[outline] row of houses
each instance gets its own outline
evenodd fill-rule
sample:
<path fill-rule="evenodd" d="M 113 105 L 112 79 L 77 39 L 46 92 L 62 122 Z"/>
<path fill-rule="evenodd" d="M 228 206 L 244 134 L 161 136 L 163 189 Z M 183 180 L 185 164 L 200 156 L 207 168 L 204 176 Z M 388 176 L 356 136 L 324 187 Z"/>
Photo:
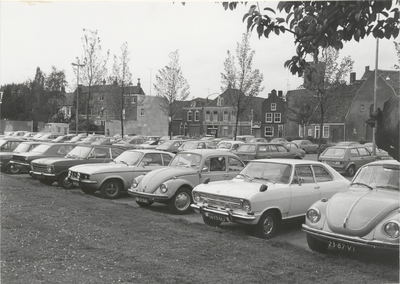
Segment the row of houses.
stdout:
<path fill-rule="evenodd" d="M 232 96 L 243 95 L 237 90 L 229 89 L 222 93 L 212 100 L 207 98 L 197 98 L 187 101 L 175 101 L 173 116 L 170 120 L 166 111 L 160 108 L 160 98 L 156 96 L 147 96 L 141 87 L 139 79 L 136 86 L 125 87 L 123 95 L 117 85 L 107 85 L 93 86 L 91 90 L 92 97 L 90 101 L 90 118 L 97 125 L 101 126 L 105 133 L 111 135 L 121 133 L 121 97 L 125 100 L 123 115 L 124 127 L 124 134 L 135 133 L 145 135 L 184 135 L 194 137 L 209 135 L 217 137 L 231 137 L 235 135 L 252 135 L 271 139 L 278 137 L 303 137 L 307 139 L 322 137 L 328 141 L 336 142 L 345 140 L 364 141 L 372 141 L 372 128 L 365 123 L 374 107 L 374 97 L 375 79 L 374 72 L 367 66 L 361 78 L 357 80 L 355 72 L 350 74 L 350 83 L 340 88 L 324 114 L 324 122 L 322 130 L 319 124 L 320 119 L 318 109 L 306 120 L 302 121 L 295 114 L 308 98 L 314 94 L 305 89 L 290 90 L 284 95 L 282 91 L 271 90 L 267 98 L 253 97 L 238 119 L 236 109 L 232 103 Z M 377 107 L 382 109 L 383 103 L 392 96 L 400 95 L 399 90 L 399 71 L 383 70 L 378 70 L 376 100 Z M 74 104 L 74 94 L 67 94 L 67 100 L 59 107 L 67 114 L 71 114 Z M 82 87 L 82 95 L 89 92 L 87 88 Z M 168 133 L 169 125 L 172 133 Z"/>

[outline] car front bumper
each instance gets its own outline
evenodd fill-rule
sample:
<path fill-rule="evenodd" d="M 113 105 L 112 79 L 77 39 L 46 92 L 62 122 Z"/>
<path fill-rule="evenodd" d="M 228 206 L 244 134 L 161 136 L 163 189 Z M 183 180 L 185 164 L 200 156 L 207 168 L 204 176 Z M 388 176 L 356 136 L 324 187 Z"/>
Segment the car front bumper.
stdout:
<path fill-rule="evenodd" d="M 29 171 L 29 175 L 38 179 L 55 180 L 53 181 L 57 180 L 58 176 L 57 174 L 52 173 L 48 173 L 33 171 Z"/>
<path fill-rule="evenodd" d="M 395 252 L 399 253 L 399 243 L 393 243 L 376 240 L 368 240 L 357 237 L 350 236 L 324 231 L 318 229 L 312 228 L 306 224 L 302 224 L 302 230 L 308 234 L 313 236 L 314 238 L 326 243 L 333 242 L 338 242 L 345 243 L 349 245 L 352 245 L 356 247 L 358 251 L 387 252 Z"/>
<path fill-rule="evenodd" d="M 11 161 L 7 164 L 10 165 L 12 165 L 16 167 L 19 167 L 20 168 L 20 172 L 25 172 L 29 173 L 30 169 L 30 164 L 28 163 L 19 162 L 15 161 Z"/>
<path fill-rule="evenodd" d="M 230 222 L 249 225 L 254 225 L 258 224 L 259 216 L 253 215 L 248 215 L 238 214 L 229 209 L 223 210 L 211 208 L 203 206 L 200 206 L 194 203 L 195 204 L 191 204 L 191 208 L 197 213 L 204 215 L 210 214 L 222 217 L 225 217 Z"/>

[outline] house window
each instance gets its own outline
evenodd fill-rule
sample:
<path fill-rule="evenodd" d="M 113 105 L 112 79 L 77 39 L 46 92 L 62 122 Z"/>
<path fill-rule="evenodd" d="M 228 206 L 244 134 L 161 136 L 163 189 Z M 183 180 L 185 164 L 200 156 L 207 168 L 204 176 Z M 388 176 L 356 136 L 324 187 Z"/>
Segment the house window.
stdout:
<path fill-rule="evenodd" d="M 142 108 L 140 114 L 142 116 L 146 115 L 145 114 L 145 109 Z"/>
<path fill-rule="evenodd" d="M 192 107 L 196 107 L 196 101 L 192 101 L 190 106 Z"/>
<path fill-rule="evenodd" d="M 218 97 L 217 102 L 217 106 L 222 106 L 224 103 L 224 98 Z"/>
<path fill-rule="evenodd" d="M 274 113 L 274 122 L 276 123 L 280 123 L 281 121 L 281 113 Z"/>
<path fill-rule="evenodd" d="M 268 123 L 272 123 L 272 113 L 266 113 L 265 121 Z"/>
<path fill-rule="evenodd" d="M 101 126 L 104 127 L 105 125 L 105 121 L 103 120 L 101 120 Z"/>
<path fill-rule="evenodd" d="M 213 113 L 213 121 L 218 121 L 218 113 L 219 112 L 215 111 Z"/>
<path fill-rule="evenodd" d="M 273 137 L 274 135 L 274 127 L 272 126 L 266 126 L 265 129 L 265 137 Z"/>
<path fill-rule="evenodd" d="M 205 119 L 206 121 L 210 121 L 211 120 L 211 116 L 210 111 L 206 111 L 206 115 Z"/>
<path fill-rule="evenodd" d="M 276 111 L 276 103 L 271 103 L 271 111 Z"/>
<path fill-rule="evenodd" d="M 99 99 L 100 101 L 104 101 L 104 94 L 100 94 Z"/>
<path fill-rule="evenodd" d="M 197 110 L 195 113 L 195 121 L 199 121 L 200 119 L 199 115 L 200 117 L 200 112 Z"/>
<path fill-rule="evenodd" d="M 320 132 L 320 126 L 318 125 L 316 126 L 315 127 L 315 138 L 319 138 Z"/>
<path fill-rule="evenodd" d="M 308 129 L 308 136 L 312 136 L 312 129 Z"/>
<path fill-rule="evenodd" d="M 188 111 L 187 115 L 187 119 L 188 121 L 192 121 L 193 117 L 193 115 L 192 111 Z"/>
<path fill-rule="evenodd" d="M 137 100 L 137 97 L 136 96 L 132 96 L 131 104 L 132 102 L 132 104 L 136 104 Z"/>
<path fill-rule="evenodd" d="M 228 111 L 224 111 L 223 114 L 223 121 L 228 121 L 229 115 Z"/>
<path fill-rule="evenodd" d="M 231 113 L 231 121 L 236 121 L 236 114 L 233 110 Z"/>
<path fill-rule="evenodd" d="M 329 138 L 329 126 L 323 126 L 323 138 Z"/>

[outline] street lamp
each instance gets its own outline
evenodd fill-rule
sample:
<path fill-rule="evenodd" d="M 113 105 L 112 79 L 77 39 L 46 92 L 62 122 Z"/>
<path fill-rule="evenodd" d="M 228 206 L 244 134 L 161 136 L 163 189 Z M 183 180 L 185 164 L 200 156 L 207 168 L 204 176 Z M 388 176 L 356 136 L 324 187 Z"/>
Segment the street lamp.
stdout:
<path fill-rule="evenodd" d="M 85 66 L 85 64 L 79 64 L 79 60 L 78 58 L 78 63 L 71 63 L 72 66 L 76 66 L 77 68 L 77 91 L 76 114 L 76 133 L 78 136 L 78 121 L 79 99 L 79 68 Z"/>

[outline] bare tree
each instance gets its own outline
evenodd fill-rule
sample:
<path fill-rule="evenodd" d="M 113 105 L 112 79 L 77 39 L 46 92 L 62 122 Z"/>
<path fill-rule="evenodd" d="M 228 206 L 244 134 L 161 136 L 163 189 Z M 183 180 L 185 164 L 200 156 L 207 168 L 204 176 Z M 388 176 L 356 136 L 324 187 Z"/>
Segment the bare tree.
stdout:
<path fill-rule="evenodd" d="M 114 79 L 120 88 L 120 96 L 113 99 L 117 104 L 116 110 L 120 113 L 121 125 L 121 136 L 124 137 L 124 126 L 125 100 L 125 87 L 131 85 L 132 85 L 132 75 L 129 68 L 129 63 L 130 59 L 129 55 L 130 53 L 128 47 L 128 43 L 126 42 L 121 45 L 121 55 L 118 57 L 114 54 L 113 75 Z"/>
<path fill-rule="evenodd" d="M 236 54 L 236 58 L 238 61 L 238 68 L 235 64 L 235 58 L 229 50 L 227 53 L 228 57 L 225 59 L 224 66 L 225 73 L 221 73 L 221 81 L 222 85 L 221 90 L 223 92 L 228 91 L 229 98 L 228 96 L 227 104 L 233 108 L 236 114 L 235 130 L 234 139 L 236 140 L 238 126 L 242 116 L 247 109 L 252 105 L 252 99 L 265 89 L 261 85 L 263 80 L 263 76 L 258 69 L 252 70 L 252 63 L 255 51 L 250 48 L 250 33 L 244 33 L 242 39 L 242 43 L 237 43 Z"/>
<path fill-rule="evenodd" d="M 187 80 L 183 77 L 181 69 L 179 65 L 179 54 L 177 49 L 176 51 L 169 54 L 170 60 L 169 65 L 160 70 L 156 76 L 156 83 L 154 86 L 157 96 L 161 98 L 160 101 L 160 108 L 169 118 L 169 126 L 168 132 L 171 136 L 171 122 L 178 110 L 176 107 L 175 101 L 182 101 L 186 99 L 190 94 L 189 90 L 190 86 L 188 85 Z"/>
<path fill-rule="evenodd" d="M 106 66 L 109 56 L 109 51 L 107 51 L 105 55 L 102 54 L 102 50 L 100 38 L 98 36 L 98 31 L 96 30 L 94 31 L 83 29 L 84 35 L 82 39 L 83 43 L 83 55 L 80 62 L 84 62 L 84 65 L 79 73 L 81 76 L 79 79 L 80 82 L 87 87 L 86 102 L 86 106 L 87 134 L 89 134 L 89 116 L 90 112 L 89 110 L 91 97 L 92 93 L 92 89 L 94 85 L 99 84 L 106 78 L 107 74 L 107 70 Z M 78 67 L 76 67 L 74 72 L 77 72 Z"/>

